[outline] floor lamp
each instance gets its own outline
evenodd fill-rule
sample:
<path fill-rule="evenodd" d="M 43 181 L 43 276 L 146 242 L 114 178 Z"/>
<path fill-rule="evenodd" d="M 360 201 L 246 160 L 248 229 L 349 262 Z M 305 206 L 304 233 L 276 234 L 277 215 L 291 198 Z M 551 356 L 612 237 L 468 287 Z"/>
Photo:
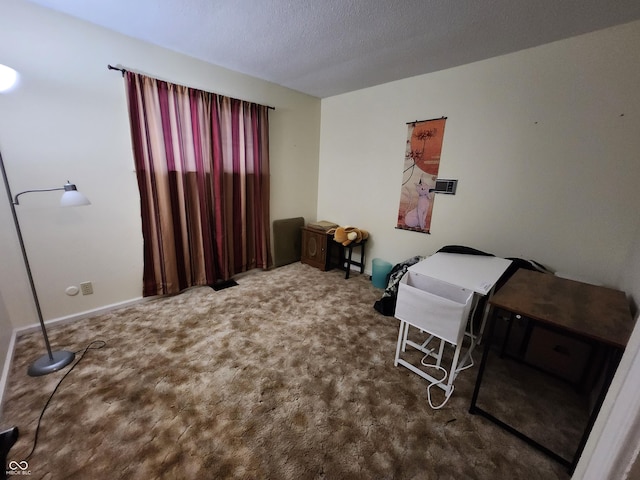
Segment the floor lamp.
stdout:
<path fill-rule="evenodd" d="M 28 372 L 29 376 L 42 376 L 57 371 L 71 363 L 75 357 L 75 353 L 63 350 L 52 352 L 41 310 L 21 231 L 15 206 L 19 204 L 19 196 L 27 193 L 44 192 L 60 190 L 65 190 L 60 201 L 61 206 L 81 206 L 90 204 L 89 200 L 77 190 L 75 185 L 68 182 L 61 187 L 23 191 L 12 197 L 4 163 L 0 152 L 0 167 L 4 181 L 23 258 L 32 293 L 33 298 L 47 351 L 47 353 L 36 360 L 29 367 Z"/>

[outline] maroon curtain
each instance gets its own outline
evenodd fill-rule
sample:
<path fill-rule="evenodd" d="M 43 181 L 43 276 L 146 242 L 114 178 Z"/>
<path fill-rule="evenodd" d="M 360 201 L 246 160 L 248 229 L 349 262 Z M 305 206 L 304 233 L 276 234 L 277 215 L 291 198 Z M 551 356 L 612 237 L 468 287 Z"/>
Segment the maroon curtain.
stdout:
<path fill-rule="evenodd" d="M 135 164 L 140 194 L 144 249 L 143 296 L 175 293 L 193 285 L 209 285 L 254 268 L 267 268 L 271 265 L 269 207 L 268 107 L 174 84 L 126 71 L 125 75 Z"/>

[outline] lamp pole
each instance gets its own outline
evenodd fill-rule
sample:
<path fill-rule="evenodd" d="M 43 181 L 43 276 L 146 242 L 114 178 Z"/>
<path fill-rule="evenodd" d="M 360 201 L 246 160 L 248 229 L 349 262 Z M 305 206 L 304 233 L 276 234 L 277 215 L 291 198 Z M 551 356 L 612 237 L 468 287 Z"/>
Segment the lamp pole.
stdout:
<path fill-rule="evenodd" d="M 42 313 L 33 277 L 28 258 L 15 206 L 18 202 L 12 196 L 1 152 L 0 153 L 0 169 L 2 173 L 15 226 L 32 294 L 43 336 L 47 352 L 47 354 L 40 357 L 29 367 L 28 374 L 31 376 L 39 376 L 54 372 L 63 368 L 73 361 L 76 353 L 67 351 L 52 351 L 44 322 Z M 62 188 L 43 190 L 41 191 L 63 190 L 64 186 Z"/>

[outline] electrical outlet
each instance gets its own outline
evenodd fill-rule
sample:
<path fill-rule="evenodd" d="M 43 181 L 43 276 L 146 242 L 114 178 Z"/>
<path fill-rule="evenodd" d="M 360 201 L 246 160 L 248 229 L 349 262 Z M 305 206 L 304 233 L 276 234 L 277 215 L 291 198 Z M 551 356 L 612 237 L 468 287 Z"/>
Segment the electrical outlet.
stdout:
<path fill-rule="evenodd" d="M 91 282 L 90 281 L 88 282 L 84 282 L 80 283 L 80 287 L 81 289 L 82 295 L 88 295 L 93 294 L 93 287 Z"/>

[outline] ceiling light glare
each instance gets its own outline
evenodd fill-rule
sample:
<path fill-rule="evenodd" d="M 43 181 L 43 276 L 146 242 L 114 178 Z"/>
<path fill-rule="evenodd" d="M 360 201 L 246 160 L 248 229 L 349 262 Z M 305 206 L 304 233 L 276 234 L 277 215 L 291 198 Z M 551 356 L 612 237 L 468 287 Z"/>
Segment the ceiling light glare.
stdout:
<path fill-rule="evenodd" d="M 18 77 L 18 73 L 13 69 L 0 63 L 0 92 L 5 92 L 10 90 L 17 82 Z"/>

